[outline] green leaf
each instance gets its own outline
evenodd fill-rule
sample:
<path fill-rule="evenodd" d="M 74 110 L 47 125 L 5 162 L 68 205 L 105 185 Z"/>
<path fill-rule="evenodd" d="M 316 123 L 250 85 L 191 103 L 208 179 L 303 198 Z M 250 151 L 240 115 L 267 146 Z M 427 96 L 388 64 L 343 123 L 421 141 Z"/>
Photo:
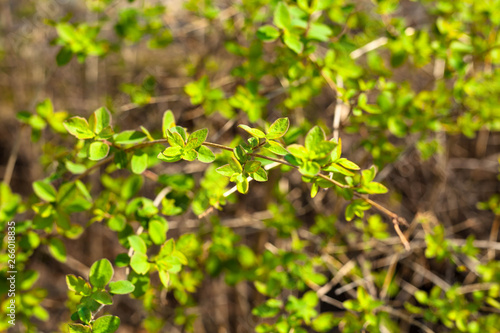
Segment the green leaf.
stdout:
<path fill-rule="evenodd" d="M 176 126 L 175 122 L 175 118 L 172 111 L 170 110 L 166 110 L 163 116 L 162 128 L 163 134 L 163 138 L 168 138 L 167 133 L 169 129 Z"/>
<path fill-rule="evenodd" d="M 365 184 L 372 182 L 375 177 L 376 173 L 376 170 L 374 166 L 373 166 L 369 169 L 368 169 L 361 171 L 362 177 L 362 183 Z"/>
<path fill-rule="evenodd" d="M 121 188 L 120 195 L 124 200 L 128 200 L 130 199 L 139 191 L 143 184 L 143 177 L 136 175 L 131 175 L 124 183 L 122 187 Z"/>
<path fill-rule="evenodd" d="M 132 257 L 130 263 L 130 265 L 135 272 L 141 275 L 145 274 L 149 271 L 150 267 L 150 263 L 148 262 L 148 258 L 146 254 L 138 252 L 135 252 Z"/>
<path fill-rule="evenodd" d="M 188 141 L 185 148 L 188 149 L 193 149 L 198 147 L 202 145 L 205 141 L 208 135 L 208 129 L 204 129 L 198 130 L 194 132 L 189 136 Z"/>
<path fill-rule="evenodd" d="M 316 22 L 314 22 L 310 24 L 307 34 L 307 38 L 310 39 L 318 40 L 319 41 L 326 42 L 330 39 L 329 38 L 333 33 L 332 29 L 328 26 L 324 24 Z"/>
<path fill-rule="evenodd" d="M 130 293 L 134 291 L 135 287 L 130 281 L 126 280 L 121 280 L 119 281 L 111 282 L 109 283 L 110 293 L 113 294 L 126 294 Z"/>
<path fill-rule="evenodd" d="M 266 136 L 263 132 L 257 129 L 249 127 L 249 126 L 242 124 L 241 124 L 237 126 L 241 128 L 251 135 L 258 138 L 265 138 Z"/>
<path fill-rule="evenodd" d="M 177 147 L 175 146 L 183 147 L 185 146 L 185 142 L 182 136 L 177 132 L 173 131 L 174 127 L 167 132 L 167 139 L 169 143 L 172 147 Z"/>
<path fill-rule="evenodd" d="M 239 161 L 233 156 L 229 161 L 229 164 L 232 169 L 234 173 L 239 173 L 243 172 L 243 169 Z"/>
<path fill-rule="evenodd" d="M 76 277 L 75 275 L 70 274 L 66 276 L 66 282 L 69 290 L 73 291 L 78 294 L 89 296 L 91 292 L 91 287 L 85 280 L 80 277 Z"/>
<path fill-rule="evenodd" d="M 280 32 L 277 29 L 270 25 L 265 25 L 260 27 L 257 31 L 257 38 L 265 42 L 270 42 L 274 41 L 280 36 Z"/>
<path fill-rule="evenodd" d="M 113 303 L 111 295 L 109 295 L 109 293 L 105 291 L 99 291 L 92 293 L 91 298 L 97 302 L 101 304 L 107 305 L 111 305 Z"/>
<path fill-rule="evenodd" d="M 168 157 L 179 156 L 183 153 L 182 152 L 183 148 L 178 146 L 174 146 L 176 147 L 169 147 L 165 149 L 162 153 L 164 155 Z"/>
<path fill-rule="evenodd" d="M 246 177 L 241 174 L 236 178 L 236 183 L 238 192 L 245 194 L 248 192 L 249 184 L 249 183 Z"/>
<path fill-rule="evenodd" d="M 319 332 L 327 332 L 331 330 L 336 326 L 337 326 L 341 319 L 342 318 L 335 318 L 334 314 L 326 312 L 321 314 L 312 321 L 312 325 L 311 325 L 314 331 Z"/>
<path fill-rule="evenodd" d="M 92 332 L 90 327 L 89 326 L 85 326 L 81 324 L 68 324 L 68 327 L 69 333 L 90 333 Z"/>
<path fill-rule="evenodd" d="M 184 150 L 182 154 L 182 158 L 185 160 L 190 161 L 194 161 L 197 157 L 197 152 L 193 149 L 189 149 L 191 150 Z"/>
<path fill-rule="evenodd" d="M 261 166 L 261 162 L 259 161 L 249 161 L 245 163 L 245 166 L 244 171 L 247 173 L 251 173 L 255 172 L 260 169 Z"/>
<path fill-rule="evenodd" d="M 339 138 L 337 144 L 336 148 L 333 150 L 331 154 L 332 162 L 336 162 L 341 156 L 342 150 L 342 145 L 341 138 Z"/>
<path fill-rule="evenodd" d="M 255 172 L 249 175 L 253 178 L 253 179 L 260 182 L 264 182 L 268 180 L 268 176 L 266 171 L 265 169 L 261 167 Z"/>
<path fill-rule="evenodd" d="M 168 156 L 164 155 L 162 152 L 157 155 L 157 159 L 161 160 L 162 161 L 172 163 L 172 162 L 176 162 L 180 160 L 182 155 Z"/>
<path fill-rule="evenodd" d="M 50 99 L 45 99 L 45 100 L 37 104 L 36 109 L 36 111 L 42 118 L 47 119 L 52 116 L 53 116 L 53 107 L 52 103 Z"/>
<path fill-rule="evenodd" d="M 214 161 L 216 157 L 215 156 L 213 152 L 208 148 L 202 145 L 195 150 L 198 152 L 198 156 L 197 156 L 199 161 L 205 163 L 210 163 Z"/>
<path fill-rule="evenodd" d="M 55 202 L 56 200 L 57 193 L 54 187 L 50 184 L 44 181 L 35 181 L 32 185 L 33 188 L 35 193 L 39 198 L 48 202 Z"/>
<path fill-rule="evenodd" d="M 95 135 L 91 129 L 86 119 L 79 117 L 71 117 L 63 122 L 64 126 L 69 133 L 79 139 L 89 139 L 94 137 Z"/>
<path fill-rule="evenodd" d="M 170 127 L 170 132 L 173 133 L 178 133 L 181 137 L 183 142 L 186 142 L 187 138 L 187 136 L 186 132 L 184 128 L 179 126 L 175 126 L 171 128 Z"/>
<path fill-rule="evenodd" d="M 133 173 L 138 174 L 142 174 L 146 169 L 148 165 L 148 155 L 144 152 L 140 150 L 136 151 L 135 151 L 131 159 L 131 169 Z"/>
<path fill-rule="evenodd" d="M 281 144 L 275 141 L 268 141 L 265 147 L 267 149 L 273 153 L 278 155 L 282 155 L 283 156 L 289 153 Z"/>
<path fill-rule="evenodd" d="M 306 136 L 305 142 L 305 146 L 308 151 L 313 151 L 317 145 L 326 140 L 326 138 L 325 134 L 322 129 L 318 126 L 314 126 L 308 133 Z"/>
<path fill-rule="evenodd" d="M 331 141 L 323 141 L 321 142 L 320 142 L 316 145 L 309 151 L 310 153 L 309 158 L 312 159 L 322 159 L 328 156 L 336 146 L 336 143 L 335 143 Z"/>
<path fill-rule="evenodd" d="M 299 36 L 294 34 L 286 33 L 284 34 L 283 40 L 284 44 L 293 51 L 298 54 L 302 53 L 304 48 L 304 44 L 301 41 Z"/>
<path fill-rule="evenodd" d="M 66 161 L 65 162 L 65 166 L 68 171 L 74 174 L 81 174 L 87 170 L 86 166 L 82 164 L 80 164 L 74 163 L 68 160 Z"/>
<path fill-rule="evenodd" d="M 106 108 L 102 107 L 98 109 L 90 116 L 89 120 L 89 124 L 91 131 L 92 129 L 95 134 L 100 134 L 103 130 L 109 126 L 110 126 L 111 120 L 111 116 L 109 112 Z"/>
<path fill-rule="evenodd" d="M 320 166 L 318 163 L 311 161 L 306 161 L 303 165 L 299 167 L 299 172 L 305 176 L 312 177 L 316 176 L 318 174 L 320 170 Z"/>
<path fill-rule="evenodd" d="M 224 176 L 231 177 L 235 172 L 232 167 L 228 164 L 226 164 L 216 169 L 216 171 L 220 174 Z"/>
<path fill-rule="evenodd" d="M 134 144 L 139 143 L 145 140 L 147 137 L 145 133 L 138 131 L 130 130 L 128 130 L 114 135 L 113 139 L 116 144 Z"/>
<path fill-rule="evenodd" d="M 120 325 L 120 318 L 113 316 L 109 315 L 105 315 L 96 319 L 92 326 L 92 333 L 112 333 L 116 331 L 119 327 Z"/>
<path fill-rule="evenodd" d="M 97 261 L 91 266 L 89 274 L 89 280 L 93 287 L 100 289 L 104 288 L 108 283 L 111 279 L 114 273 L 113 267 L 108 259 L 102 259 Z"/>
<path fill-rule="evenodd" d="M 276 26 L 282 29 L 286 30 L 291 28 L 291 18 L 288 7 L 287 6 L 284 2 L 279 2 L 276 7 L 274 12 L 273 21 Z"/>
<path fill-rule="evenodd" d="M 135 252 L 137 252 L 145 254 L 147 250 L 147 248 L 146 244 L 142 238 L 140 236 L 136 235 L 133 235 L 128 237 L 128 240 L 131 248 L 133 248 Z"/>
<path fill-rule="evenodd" d="M 73 56 L 73 51 L 72 53 L 71 48 L 64 46 L 59 51 L 56 56 L 56 62 L 58 66 L 63 66 L 70 62 Z"/>
<path fill-rule="evenodd" d="M 81 321 L 87 324 L 89 324 L 92 318 L 92 313 L 90 309 L 86 306 L 81 304 L 78 305 L 77 312 L 78 316 Z"/>
<path fill-rule="evenodd" d="M 287 150 L 294 156 L 299 159 L 306 159 L 308 156 L 308 152 L 305 147 L 297 144 L 292 144 L 287 147 Z"/>
<path fill-rule="evenodd" d="M 101 160 L 101 159 L 105 158 L 108 154 L 110 149 L 109 145 L 106 144 L 100 141 L 95 141 L 90 144 L 89 149 L 89 159 L 95 161 Z"/>
<path fill-rule="evenodd" d="M 359 170 L 360 168 L 358 165 L 353 162 L 348 160 L 344 158 L 341 158 L 335 162 L 339 164 L 342 166 L 347 169 L 354 170 Z"/>
<path fill-rule="evenodd" d="M 61 239 L 55 238 L 50 238 L 48 246 L 50 252 L 55 259 L 61 262 L 66 262 L 67 253 L 66 252 L 66 248 L 64 244 Z"/>
<path fill-rule="evenodd" d="M 166 237 L 167 229 L 165 224 L 160 221 L 156 220 L 152 220 L 149 224 L 148 232 L 151 239 L 156 245 L 160 245 L 164 243 L 166 241 Z"/>
<path fill-rule="evenodd" d="M 119 214 L 111 217 L 108 221 L 108 227 L 112 230 L 117 232 L 122 231 L 125 227 L 127 222 L 125 217 L 121 214 Z"/>
<path fill-rule="evenodd" d="M 170 279 L 170 275 L 167 271 L 161 270 L 159 272 L 159 276 L 162 283 L 165 288 L 168 288 Z"/>
<path fill-rule="evenodd" d="M 269 140 L 276 139 L 281 137 L 285 135 L 288 130 L 289 126 L 289 119 L 287 118 L 279 118 L 271 125 L 267 134 L 266 137 Z"/>
<path fill-rule="evenodd" d="M 372 182 L 362 186 L 361 189 L 358 189 L 359 194 L 360 193 L 373 194 L 381 194 L 386 193 L 389 191 L 388 190 L 385 186 L 380 183 L 376 182 Z"/>

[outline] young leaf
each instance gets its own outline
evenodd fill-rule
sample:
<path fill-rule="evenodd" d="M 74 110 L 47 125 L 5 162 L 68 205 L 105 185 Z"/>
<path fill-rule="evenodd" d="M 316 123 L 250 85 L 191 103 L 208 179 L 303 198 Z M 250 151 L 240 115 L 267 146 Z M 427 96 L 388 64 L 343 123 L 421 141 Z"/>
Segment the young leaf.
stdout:
<path fill-rule="evenodd" d="M 234 172 L 235 173 L 240 173 L 244 170 L 243 169 L 239 161 L 234 157 L 233 157 L 229 160 L 229 164 L 232 169 Z"/>
<path fill-rule="evenodd" d="M 208 129 L 204 129 L 198 130 L 192 133 L 189 137 L 188 141 L 186 145 L 186 149 L 193 149 L 198 147 L 202 145 L 205 141 L 208 135 Z"/>
<path fill-rule="evenodd" d="M 276 139 L 281 137 L 285 135 L 288 130 L 289 126 L 289 119 L 287 118 L 279 118 L 271 125 L 267 134 L 266 137 L 269 140 Z"/>
<path fill-rule="evenodd" d="M 178 133 L 181 137 L 184 143 L 187 139 L 187 135 L 186 132 L 184 128 L 179 126 L 175 126 L 170 129 L 171 134 L 172 133 Z"/>
<path fill-rule="evenodd" d="M 92 326 L 92 333 L 113 333 L 117 330 L 120 325 L 120 318 L 113 316 L 109 315 L 105 315 L 96 319 Z"/>
<path fill-rule="evenodd" d="M 177 147 L 175 146 L 183 147 L 185 146 L 185 142 L 182 136 L 177 132 L 173 131 L 174 128 L 167 132 L 167 139 L 169 143 L 172 147 Z"/>
<path fill-rule="evenodd" d="M 57 192 L 56 191 L 54 187 L 50 184 L 46 182 L 42 181 L 35 181 L 32 185 L 33 188 L 35 193 L 39 198 L 48 202 L 52 202 L 56 201 Z"/>
<path fill-rule="evenodd" d="M 91 298 L 97 302 L 101 304 L 107 305 L 111 305 L 113 303 L 112 301 L 112 297 L 105 291 L 98 291 L 93 293 L 92 292 Z"/>
<path fill-rule="evenodd" d="M 305 142 L 305 146 L 308 151 L 313 151 L 317 145 L 326 140 L 326 138 L 325 134 L 322 129 L 318 126 L 314 126 L 308 133 L 306 136 Z"/>
<path fill-rule="evenodd" d="M 90 333 L 92 332 L 90 327 L 89 326 L 85 326 L 81 324 L 68 324 L 68 327 L 69 333 Z"/>
<path fill-rule="evenodd" d="M 341 138 L 339 138 L 338 141 L 336 148 L 333 150 L 331 154 L 332 162 L 336 162 L 341 156 L 342 150 L 342 145 Z"/>
<path fill-rule="evenodd" d="M 96 161 L 100 160 L 104 158 L 108 155 L 110 147 L 106 144 L 100 141 L 95 141 L 90 144 L 89 149 L 89 159 L 95 161 Z"/>
<path fill-rule="evenodd" d="M 239 193 L 245 194 L 248 192 L 249 184 L 249 183 L 246 177 L 241 174 L 236 178 L 237 189 Z"/>
<path fill-rule="evenodd" d="M 119 281 L 111 282 L 109 283 L 110 291 L 111 294 L 126 294 L 130 293 L 134 291 L 135 287 L 130 281 L 126 280 L 121 280 Z"/>
<path fill-rule="evenodd" d="M 95 136 L 94 132 L 91 130 L 87 120 L 81 117 L 72 117 L 63 122 L 64 126 L 69 133 L 79 139 L 89 139 Z"/>
<path fill-rule="evenodd" d="M 128 130 L 114 135 L 113 139 L 116 144 L 134 144 L 139 143 L 145 140 L 147 136 L 146 135 L 145 133 L 137 131 L 132 130 Z"/>
<path fill-rule="evenodd" d="M 51 238 L 49 241 L 49 245 L 48 245 L 50 253 L 54 256 L 54 258 L 61 262 L 66 262 L 66 256 L 67 256 L 66 252 L 66 248 L 64 244 L 60 239 L 56 238 Z"/>
<path fill-rule="evenodd" d="M 93 287 L 100 289 L 104 288 L 108 283 L 111 279 L 114 273 L 113 267 L 108 259 L 102 259 L 97 261 L 91 266 L 89 274 L 89 280 Z"/>
<path fill-rule="evenodd" d="M 291 19 L 288 7 L 287 6 L 284 2 L 279 2 L 275 9 L 274 14 L 273 21 L 275 25 L 281 29 L 287 30 L 286 29 L 291 29 Z"/>
<path fill-rule="evenodd" d="M 250 127 L 246 125 L 241 124 L 237 126 L 241 128 L 251 135 L 257 138 L 265 138 L 266 136 L 263 132 L 257 129 L 253 128 Z"/>
<path fill-rule="evenodd" d="M 150 267 L 150 263 L 148 262 L 148 258 L 146 254 L 137 252 L 135 252 L 132 257 L 130 263 L 130 265 L 134 271 L 138 274 L 143 275 L 147 273 L 149 271 Z"/>
<path fill-rule="evenodd" d="M 342 166 L 347 169 L 354 170 L 359 170 L 360 168 L 358 165 L 353 162 L 350 161 L 344 158 L 340 158 L 336 163 L 340 164 Z"/>
<path fill-rule="evenodd" d="M 285 33 L 283 40 L 284 44 L 293 51 L 298 54 L 302 53 L 304 48 L 304 44 L 301 41 L 299 36 L 294 34 L 289 33 Z"/>
<path fill-rule="evenodd" d="M 268 141 L 265 147 L 273 153 L 278 155 L 282 155 L 283 156 L 289 153 L 281 144 L 275 141 Z"/>
<path fill-rule="evenodd" d="M 163 270 L 160 270 L 159 272 L 159 276 L 162 283 L 165 288 L 168 288 L 170 279 L 170 276 L 168 272 Z"/>
<path fill-rule="evenodd" d="M 189 149 L 191 150 L 184 150 L 182 154 L 182 158 L 185 160 L 190 161 L 194 161 L 197 157 L 197 152 L 193 149 Z"/>
<path fill-rule="evenodd" d="M 257 31 L 257 38 L 265 42 L 270 42 L 274 41 L 280 36 L 280 32 L 274 27 L 270 25 L 265 25 L 260 27 Z"/>
<path fill-rule="evenodd" d="M 320 166 L 318 163 L 311 161 L 306 161 L 303 165 L 299 167 L 299 172 L 305 176 L 313 177 L 317 175 L 318 174 L 320 170 Z"/>
<path fill-rule="evenodd" d="M 168 147 L 161 153 L 164 155 L 168 157 L 179 156 L 182 154 L 182 148 L 178 146 L 174 146 L 176 147 Z"/>
<path fill-rule="evenodd" d="M 308 153 L 305 147 L 297 144 L 292 144 L 287 147 L 287 150 L 294 156 L 299 159 L 305 159 L 308 157 Z"/>
<path fill-rule="evenodd" d="M 131 159 L 131 169 L 133 173 L 137 174 L 141 174 L 146 170 L 148 163 L 148 156 L 145 152 L 138 150 L 139 151 L 135 151 Z"/>
<path fill-rule="evenodd" d="M 165 224 L 157 220 L 153 220 L 149 222 L 148 233 L 153 243 L 158 245 L 163 244 L 166 240 L 166 236 L 167 230 Z"/>
<path fill-rule="evenodd" d="M 268 180 L 268 176 L 266 171 L 265 169 L 261 167 L 255 172 L 250 174 L 251 177 L 255 180 L 260 182 L 264 182 Z"/>
<path fill-rule="evenodd" d="M 206 163 L 210 163 L 214 161 L 215 160 L 215 156 L 213 152 L 208 148 L 202 145 L 195 150 L 198 152 L 198 160 L 201 162 Z"/>
<path fill-rule="evenodd" d="M 135 252 L 143 253 L 145 254 L 147 250 L 147 248 L 146 244 L 142 238 L 140 236 L 136 235 L 133 235 L 128 237 L 129 245 L 130 243 L 131 248 L 133 248 Z"/>
<path fill-rule="evenodd" d="M 247 173 L 251 173 L 255 172 L 259 170 L 261 166 L 261 162 L 259 161 L 250 161 L 246 163 L 245 164 L 244 171 Z"/>
<path fill-rule="evenodd" d="M 89 126 L 92 131 L 96 134 L 100 134 L 103 130 L 109 126 L 111 121 L 111 116 L 109 112 L 106 108 L 102 107 L 98 109 L 90 116 L 89 121 Z"/>
<path fill-rule="evenodd" d="M 179 161 L 181 158 L 181 154 L 173 156 L 167 156 L 162 153 L 159 153 L 157 156 L 158 159 L 165 162 L 169 162 L 170 163 Z"/>
<path fill-rule="evenodd" d="M 220 174 L 224 176 L 231 177 L 235 172 L 233 168 L 228 164 L 226 164 L 216 169 L 216 171 Z"/>
<path fill-rule="evenodd" d="M 163 134 L 163 138 L 167 138 L 167 133 L 169 129 L 176 126 L 175 121 L 175 119 L 172 111 L 170 110 L 166 110 L 163 116 L 162 128 Z"/>

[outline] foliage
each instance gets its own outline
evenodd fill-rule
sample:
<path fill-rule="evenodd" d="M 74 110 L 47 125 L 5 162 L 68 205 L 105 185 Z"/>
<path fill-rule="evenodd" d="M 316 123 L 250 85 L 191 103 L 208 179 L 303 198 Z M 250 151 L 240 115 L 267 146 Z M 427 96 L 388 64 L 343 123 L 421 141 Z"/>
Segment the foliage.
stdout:
<path fill-rule="evenodd" d="M 0 226 L 6 231 L 8 221 L 16 221 L 17 319 L 30 332 L 37 329 L 32 320 L 49 321 L 49 313 L 44 306 L 48 291 L 34 286 L 40 276 L 31 266 L 45 246 L 52 258 L 63 264 L 74 256 L 68 241 L 76 241 L 97 224 L 110 233 L 119 252 L 95 261 L 88 270 L 88 280 L 73 274 L 66 275 L 68 316 L 63 329 L 71 332 L 115 332 L 127 318 L 99 313 L 122 294 L 141 302 L 141 325 L 147 332 L 160 332 L 171 326 L 194 332 L 206 283 L 221 278 L 229 289 L 244 285 L 258 295 L 248 299 L 251 330 L 258 332 L 329 332 L 337 328 L 345 332 L 399 332 L 413 325 L 425 331 L 494 332 L 499 325 L 500 266 L 493 249 L 481 247 L 472 235 L 465 240 L 452 239 L 443 223 L 427 216 L 405 213 L 397 192 L 379 171 L 397 163 L 409 148 L 418 150 L 423 161 L 442 157 L 442 136 L 461 135 L 473 139 L 480 131 L 499 132 L 500 116 L 497 104 L 500 56 L 497 32 L 490 27 L 500 24 L 500 2 L 416 1 L 426 18 L 421 26 L 410 26 L 399 1 L 381 0 L 365 6 L 351 0 L 243 1 L 225 9 L 217 1 L 191 0 L 183 4 L 190 20 L 203 23 L 203 38 L 222 48 L 204 53 L 195 49 L 184 59 L 173 59 L 189 78 L 177 94 L 191 103 L 188 110 L 173 109 L 154 115 L 154 123 L 126 121 L 131 109 L 121 108 L 112 99 L 87 115 L 55 110 L 50 98 L 37 103 L 35 112 L 19 111 L 16 118 L 31 131 L 31 141 L 42 148 L 43 178 L 33 180 L 31 195 L 17 195 L 8 182 L 0 182 Z M 55 37 L 57 65 L 72 69 L 87 65 L 91 59 L 118 65 L 127 62 L 123 54 L 135 48 L 159 49 L 163 57 L 198 26 L 175 32 L 165 20 L 169 9 L 146 1 L 140 4 L 132 0 L 115 7 L 111 1 L 86 1 L 88 20 L 70 22 L 70 16 L 47 19 Z M 127 94 L 133 107 L 144 110 L 163 99 L 157 94 L 163 80 L 150 72 L 146 77 L 122 79 L 115 94 Z M 234 192 L 253 196 L 254 203 L 268 213 L 244 227 L 257 229 L 259 241 L 252 242 L 225 218 L 244 197 Z M 431 83 L 417 89 L 410 80 L 398 81 L 397 70 L 417 71 L 432 68 Z M 336 104 L 333 128 L 326 123 L 327 116 L 315 106 L 325 96 Z M 500 223 L 498 194 L 477 203 L 478 209 L 492 211 L 496 223 Z M 431 270 L 437 264 L 446 265 L 447 275 L 456 274 L 456 279 L 450 284 Z M 2 307 L 7 305 L 6 265 L 1 271 Z M 345 136 L 359 138 L 359 146 L 347 150 Z M 406 282 L 406 267 L 422 277 Z M 7 242 L 2 241 L 2 265 L 8 261 Z M 115 269 L 123 273 L 124 279 L 111 282 Z M 222 130 L 214 124 L 222 121 L 232 128 Z M 167 303 L 170 311 L 166 316 L 159 310 Z M 326 195 L 334 209 L 321 204 Z M 217 81 L 224 74 L 230 85 Z M 200 166 L 194 174 L 187 168 Z M 403 215 L 414 220 L 409 225 Z"/>

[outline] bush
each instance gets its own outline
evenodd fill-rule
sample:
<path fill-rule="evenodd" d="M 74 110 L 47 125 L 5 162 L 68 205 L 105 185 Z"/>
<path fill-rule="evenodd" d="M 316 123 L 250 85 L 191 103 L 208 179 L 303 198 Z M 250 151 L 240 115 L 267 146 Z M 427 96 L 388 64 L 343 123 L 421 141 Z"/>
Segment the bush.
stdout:
<path fill-rule="evenodd" d="M 164 6 L 160 1 L 91 1 L 59 4 L 31 1 L 6 8 L 11 16 L 28 17 L 25 26 L 46 24 L 29 32 L 26 41 L 7 33 L 1 68 L 11 76 L 36 81 L 40 68 L 48 71 L 42 97 L 32 110 L 17 112 L 18 138 L 11 149 L 0 189 L 0 222 L 5 234 L 2 245 L 1 303 L 9 317 L 0 324 L 0 330 L 13 329 L 14 323 L 26 331 L 113 332 L 121 330 L 218 332 L 497 332 L 500 322 L 500 264 L 497 259 L 500 207 L 497 159 L 500 122 L 498 99 L 500 53 L 497 48 L 500 2 L 301 0 L 223 2 L 194 0 Z M 36 43 L 51 41 L 52 48 L 46 50 Z M 30 175 L 22 174 L 21 163 L 28 164 Z M 23 94 L 9 87 L 4 96 Z M 20 50 L 30 50 L 18 60 L 13 57 Z M 26 65 L 12 68 L 14 60 Z"/>

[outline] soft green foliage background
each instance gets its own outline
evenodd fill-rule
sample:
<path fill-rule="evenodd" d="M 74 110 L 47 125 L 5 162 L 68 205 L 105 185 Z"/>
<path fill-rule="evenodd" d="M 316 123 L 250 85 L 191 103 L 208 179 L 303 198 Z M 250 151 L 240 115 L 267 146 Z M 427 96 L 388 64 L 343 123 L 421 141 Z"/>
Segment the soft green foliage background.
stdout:
<path fill-rule="evenodd" d="M 12 331 L 116 332 L 121 329 L 170 332 L 496 332 L 500 326 L 500 264 L 498 260 L 500 219 L 500 185 L 498 181 L 500 62 L 500 1 L 290 0 L 225 2 L 212 0 L 156 1 L 81 0 L 4 2 L 0 6 L 0 49 L 2 125 L 12 137 L 0 137 L 3 177 L 0 186 L 0 224 L 3 233 L 9 221 L 16 221 L 16 327 Z M 0 306 L 7 306 L 7 240 L 1 237 Z M 2 318 L 0 331 L 10 328 Z"/>

